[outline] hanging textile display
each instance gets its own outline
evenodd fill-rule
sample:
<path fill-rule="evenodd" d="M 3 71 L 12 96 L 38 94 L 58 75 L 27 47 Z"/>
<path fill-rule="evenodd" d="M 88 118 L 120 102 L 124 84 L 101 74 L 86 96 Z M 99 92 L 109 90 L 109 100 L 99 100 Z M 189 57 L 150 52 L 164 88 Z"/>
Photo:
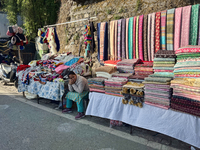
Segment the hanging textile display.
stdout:
<path fill-rule="evenodd" d="M 107 60 L 108 58 L 108 35 L 107 22 L 103 22 L 102 24 L 101 22 L 100 33 L 100 61 Z"/>
<path fill-rule="evenodd" d="M 174 45 L 173 45 L 174 43 L 173 42 L 174 38 L 173 40 L 174 33 L 173 35 L 174 31 L 174 15 L 175 9 L 173 8 L 174 9 L 167 10 L 167 43 L 166 41 L 167 45 L 167 50 L 174 50 Z"/>
<path fill-rule="evenodd" d="M 156 35 L 155 40 L 155 54 L 159 49 L 160 51 L 160 26 L 161 16 L 161 12 L 157 12 L 156 15 L 156 26 L 155 37 Z"/>
<path fill-rule="evenodd" d="M 128 45 L 129 47 L 128 43 L 129 39 L 128 41 L 129 28 L 129 18 L 127 18 L 126 21 L 126 59 L 128 59 L 129 53 L 128 52 L 129 48 Z"/>
<path fill-rule="evenodd" d="M 100 62 L 100 29 L 101 23 L 97 23 L 97 34 L 98 48 L 98 59 Z"/>
<path fill-rule="evenodd" d="M 184 7 L 183 6 L 182 13 L 182 21 L 181 36 L 181 43 L 180 47 L 183 47 L 189 45 L 189 36 L 190 22 L 191 6 L 192 5 Z"/>
<path fill-rule="evenodd" d="M 191 14 L 190 29 L 190 36 L 189 45 L 197 45 L 197 41 L 198 35 L 197 37 L 198 33 L 198 25 L 199 17 L 198 19 L 199 15 L 199 4 L 195 5 L 192 6 Z"/>
<path fill-rule="evenodd" d="M 144 61 L 148 61 L 148 57 L 147 46 L 147 20 L 148 18 L 147 17 L 149 16 L 145 15 L 144 14 L 143 25 L 143 45 L 144 57 Z"/>
<path fill-rule="evenodd" d="M 151 23 L 152 15 L 150 14 L 148 14 L 148 30 L 147 41 L 148 55 L 148 61 L 151 61 Z"/>
<path fill-rule="evenodd" d="M 139 57 L 137 57 L 143 61 L 144 60 L 143 53 L 143 21 L 144 15 L 140 15 L 142 16 L 139 16 Z"/>
<path fill-rule="evenodd" d="M 85 56 L 87 57 L 90 51 L 90 47 L 92 39 L 91 35 L 90 26 L 86 25 L 85 26 L 85 31 L 83 36 L 84 36 L 85 50 Z M 100 51 L 100 60 L 101 58 L 101 49 Z"/>
<path fill-rule="evenodd" d="M 108 23 L 106 22 L 105 26 L 104 39 L 104 61 L 107 60 L 108 60 Z"/>
<path fill-rule="evenodd" d="M 139 47 L 138 43 L 139 41 L 138 37 L 139 29 L 138 24 L 139 26 L 139 16 L 137 16 L 136 21 L 136 35 L 135 33 L 136 38 L 135 45 L 136 45 L 135 52 L 137 60 L 139 57 L 139 51 L 138 53 L 139 48 L 138 45 Z"/>
<path fill-rule="evenodd" d="M 168 11 L 164 10 L 166 11 L 161 11 L 161 48 L 162 50 L 166 50 L 166 12 Z"/>
<path fill-rule="evenodd" d="M 199 35 L 198 40 L 198 45 L 200 45 L 200 16 L 197 17 L 199 17 L 199 33 L 198 37 Z M 200 13 L 198 14 L 200 15 Z"/>
<path fill-rule="evenodd" d="M 115 31 L 114 41 L 115 39 L 115 60 L 119 60 L 117 59 L 118 55 L 117 52 L 118 54 L 118 44 L 117 46 L 118 42 L 117 44 L 118 37 L 117 39 L 118 35 L 117 36 L 118 28 L 118 21 L 116 20 L 114 24 L 115 28 L 114 33 Z"/>
<path fill-rule="evenodd" d="M 126 19 L 122 19 L 122 37 L 121 35 L 122 39 L 122 59 L 125 59 L 126 57 Z"/>
<path fill-rule="evenodd" d="M 129 38 L 128 40 L 129 48 L 129 59 L 133 59 L 133 18 L 132 16 L 129 20 L 129 30 L 128 34 Z"/>
<path fill-rule="evenodd" d="M 116 60 L 121 60 L 122 56 L 122 31 L 121 33 L 122 29 L 122 20 L 118 20 L 118 59 Z"/>
<path fill-rule="evenodd" d="M 151 26 L 151 59 L 152 61 L 154 57 L 155 47 L 155 13 L 152 13 L 152 17 Z"/>
<path fill-rule="evenodd" d="M 93 53 L 96 47 L 94 37 L 94 33 L 96 30 L 94 26 L 93 22 L 90 22 L 91 35 L 92 39 L 91 44 L 91 53 Z"/>
<path fill-rule="evenodd" d="M 115 60 L 115 56 L 114 58 L 115 54 L 115 31 L 114 33 L 115 29 L 115 21 L 111 21 L 110 24 L 110 51 L 111 57 L 110 55 L 110 60 Z"/>
<path fill-rule="evenodd" d="M 180 42 L 181 30 L 181 26 L 182 12 L 182 7 L 178 8 L 176 8 L 175 11 L 175 22 L 174 37 L 174 51 L 176 51 L 179 47 L 180 49 Z"/>
<path fill-rule="evenodd" d="M 136 56 L 136 22 L 137 16 L 135 16 L 133 20 L 133 57 L 135 60 Z"/>

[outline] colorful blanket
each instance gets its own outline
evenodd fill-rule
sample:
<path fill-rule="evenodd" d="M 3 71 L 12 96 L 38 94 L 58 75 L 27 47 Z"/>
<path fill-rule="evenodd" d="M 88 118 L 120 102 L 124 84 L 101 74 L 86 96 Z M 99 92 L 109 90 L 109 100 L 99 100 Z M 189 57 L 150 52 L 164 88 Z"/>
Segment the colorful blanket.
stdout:
<path fill-rule="evenodd" d="M 176 8 L 175 11 L 175 21 L 174 36 L 174 48 L 175 52 L 180 46 L 180 42 L 181 32 L 181 25 L 182 11 L 182 7 L 178 7 L 180 8 Z"/>

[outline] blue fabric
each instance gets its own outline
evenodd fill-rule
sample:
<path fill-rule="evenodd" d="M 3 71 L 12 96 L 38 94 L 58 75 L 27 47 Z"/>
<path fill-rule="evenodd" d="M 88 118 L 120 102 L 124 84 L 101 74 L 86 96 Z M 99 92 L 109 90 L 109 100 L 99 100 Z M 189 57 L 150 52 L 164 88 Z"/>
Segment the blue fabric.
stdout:
<path fill-rule="evenodd" d="M 64 64 L 67 66 L 70 66 L 77 62 L 78 62 L 78 61 L 80 57 L 76 57 L 74 58 Z"/>
<path fill-rule="evenodd" d="M 55 33 L 55 40 L 57 47 L 56 46 L 57 52 L 60 50 L 60 43 L 57 35 L 56 28 L 54 28 L 54 33 L 55 31 L 54 35 Z"/>
<path fill-rule="evenodd" d="M 100 62 L 100 29 L 101 23 L 97 23 L 97 35 L 98 49 L 98 59 Z"/>
<path fill-rule="evenodd" d="M 80 103 L 76 102 L 78 111 L 78 112 L 82 113 L 80 112 L 84 112 L 83 100 L 81 100 Z M 67 102 L 66 107 L 68 108 L 72 108 L 73 101 L 69 99 L 65 100 L 67 101 L 66 104 Z"/>
<path fill-rule="evenodd" d="M 104 39 L 104 54 L 103 58 L 104 62 L 106 60 L 108 60 L 108 23 L 106 22 L 105 26 Z"/>

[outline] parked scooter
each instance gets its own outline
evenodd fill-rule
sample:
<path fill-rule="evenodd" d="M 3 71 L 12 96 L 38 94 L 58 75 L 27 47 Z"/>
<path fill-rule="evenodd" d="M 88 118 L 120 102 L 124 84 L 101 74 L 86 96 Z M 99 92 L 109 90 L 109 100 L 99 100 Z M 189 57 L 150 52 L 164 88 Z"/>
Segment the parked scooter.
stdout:
<path fill-rule="evenodd" d="M 14 83 L 14 85 L 17 89 L 18 87 L 18 78 L 16 76 L 17 68 L 19 65 L 19 60 L 14 56 L 12 60 L 14 61 L 10 63 L 10 65 L 3 63 L 0 64 L 0 78 L 2 81 L 5 86 L 8 83 Z"/>

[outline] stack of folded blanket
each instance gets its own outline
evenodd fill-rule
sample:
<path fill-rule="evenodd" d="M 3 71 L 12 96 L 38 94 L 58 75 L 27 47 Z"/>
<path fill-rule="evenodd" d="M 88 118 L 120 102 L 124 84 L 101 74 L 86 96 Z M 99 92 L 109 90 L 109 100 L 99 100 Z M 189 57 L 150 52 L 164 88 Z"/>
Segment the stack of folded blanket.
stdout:
<path fill-rule="evenodd" d="M 106 60 L 108 61 L 104 61 L 104 66 L 109 66 L 116 67 L 118 62 L 122 61 L 120 60 L 115 60 L 117 61 L 113 60 Z"/>
<path fill-rule="evenodd" d="M 141 64 L 136 64 L 134 68 L 135 74 L 130 77 L 132 79 L 143 79 L 144 81 L 144 78 L 149 76 L 149 75 L 153 74 L 153 61 L 145 61 L 143 62 L 139 63 Z"/>
<path fill-rule="evenodd" d="M 124 78 L 112 77 L 112 78 L 105 80 L 105 94 L 111 95 L 118 96 L 122 97 L 123 96 L 121 92 L 122 90 L 123 85 L 127 83 L 128 80 Z"/>
<path fill-rule="evenodd" d="M 163 78 L 151 77 L 147 77 L 143 83 L 144 85 L 145 83 L 145 103 L 151 105 L 162 108 L 167 109 L 169 109 L 170 105 L 170 101 L 172 93 L 172 91 L 170 87 L 170 84 L 171 78 Z"/>
<path fill-rule="evenodd" d="M 129 79 L 129 77 L 133 74 L 131 73 L 114 73 L 113 72 L 112 77 L 117 77 L 122 78 Z"/>
<path fill-rule="evenodd" d="M 134 73 L 134 66 L 140 62 L 140 59 L 125 59 L 117 63 L 117 68 L 120 73 Z"/>
<path fill-rule="evenodd" d="M 124 96 L 123 100 L 122 101 L 123 104 L 128 104 L 136 106 L 141 108 L 143 106 L 144 94 L 144 84 L 140 83 L 132 82 L 126 82 L 128 83 L 124 85 L 122 89 L 122 93 Z"/>
<path fill-rule="evenodd" d="M 96 75 L 98 77 L 100 77 L 111 78 L 113 73 L 114 73 L 118 70 L 114 67 L 110 66 L 102 66 L 100 67 L 95 69 Z"/>
<path fill-rule="evenodd" d="M 104 82 L 106 79 L 107 78 L 102 78 L 96 77 L 98 78 L 89 78 L 88 80 L 88 84 L 91 92 L 94 92 L 105 93 Z"/>

